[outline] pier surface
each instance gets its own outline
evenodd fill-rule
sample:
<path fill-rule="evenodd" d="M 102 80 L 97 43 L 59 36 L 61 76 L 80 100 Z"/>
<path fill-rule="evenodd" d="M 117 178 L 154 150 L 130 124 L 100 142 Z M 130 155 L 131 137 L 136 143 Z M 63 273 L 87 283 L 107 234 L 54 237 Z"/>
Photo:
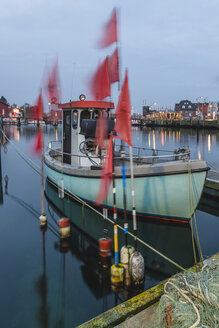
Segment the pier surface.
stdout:
<path fill-rule="evenodd" d="M 146 291 L 123 303 L 111 309 L 83 324 L 77 327 L 80 327 L 78 328 L 105 327 L 130 328 L 141 327 L 147 328 L 147 324 L 149 324 L 156 309 L 156 307 L 160 298 L 164 292 L 164 285 L 167 280 L 166 280 Z M 203 264 L 199 263 L 185 271 L 189 271 L 196 272 L 201 270 Z M 219 252 L 210 259 L 215 257 L 219 258 Z"/>

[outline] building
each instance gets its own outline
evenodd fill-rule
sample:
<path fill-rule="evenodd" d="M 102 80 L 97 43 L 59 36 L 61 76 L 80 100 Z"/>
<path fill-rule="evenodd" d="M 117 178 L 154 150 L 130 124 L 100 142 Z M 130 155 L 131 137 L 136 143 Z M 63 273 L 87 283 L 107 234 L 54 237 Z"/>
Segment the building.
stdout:
<path fill-rule="evenodd" d="M 51 109 L 49 113 L 47 115 L 47 120 L 51 122 L 51 123 L 58 124 L 58 122 L 62 120 L 62 111 L 57 109 L 55 110 L 56 109 Z"/>
<path fill-rule="evenodd" d="M 175 112 L 180 113 L 181 118 L 184 119 L 188 119 L 197 118 L 197 104 L 192 102 L 188 100 L 183 100 L 176 104 L 175 105 Z"/>
<path fill-rule="evenodd" d="M 9 117 L 9 105 L 5 103 L 0 101 L 0 117 L 2 118 L 7 117 L 5 118 Z"/>
<path fill-rule="evenodd" d="M 20 108 L 16 107 L 11 109 L 10 109 L 9 113 L 9 117 L 16 118 L 22 118 L 23 116 L 23 112 Z"/>
<path fill-rule="evenodd" d="M 209 104 L 210 103 L 206 103 L 207 102 L 203 103 L 198 103 L 197 106 L 197 115 L 198 119 L 204 120 L 202 119 L 208 118 Z"/>
<path fill-rule="evenodd" d="M 158 112 L 150 107 L 152 106 L 143 106 L 143 117 L 147 118 L 148 119 L 153 119 L 155 114 L 156 113 Z"/>

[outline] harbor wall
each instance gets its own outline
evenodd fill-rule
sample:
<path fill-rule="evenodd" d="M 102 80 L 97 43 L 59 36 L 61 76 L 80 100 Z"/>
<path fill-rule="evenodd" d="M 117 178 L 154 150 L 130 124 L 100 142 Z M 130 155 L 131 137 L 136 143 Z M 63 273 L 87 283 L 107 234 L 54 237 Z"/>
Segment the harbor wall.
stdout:
<path fill-rule="evenodd" d="M 153 120 L 141 119 L 139 123 L 142 127 L 146 126 L 155 127 L 164 127 L 183 128 L 187 128 L 206 129 L 219 129 L 219 121 L 217 120 Z"/>

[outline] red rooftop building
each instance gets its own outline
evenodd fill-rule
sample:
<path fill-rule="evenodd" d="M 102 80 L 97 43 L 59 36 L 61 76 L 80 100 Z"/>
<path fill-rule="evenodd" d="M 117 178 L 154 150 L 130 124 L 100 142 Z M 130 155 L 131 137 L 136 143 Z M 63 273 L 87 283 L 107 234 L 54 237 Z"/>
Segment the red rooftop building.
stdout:
<path fill-rule="evenodd" d="M 6 104 L 0 101 L 0 117 L 2 118 L 7 117 L 5 118 L 9 117 L 9 105 Z"/>

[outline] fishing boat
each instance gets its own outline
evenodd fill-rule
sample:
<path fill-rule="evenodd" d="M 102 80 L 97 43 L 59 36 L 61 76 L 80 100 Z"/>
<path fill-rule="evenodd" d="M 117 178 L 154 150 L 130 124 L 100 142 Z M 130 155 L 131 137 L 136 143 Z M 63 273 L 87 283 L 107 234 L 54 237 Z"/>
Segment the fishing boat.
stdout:
<path fill-rule="evenodd" d="M 62 110 L 62 140 L 51 142 L 45 151 L 44 160 L 48 179 L 59 188 L 94 205 L 98 205 L 97 201 L 104 160 L 107 152 L 98 150 L 95 144 L 95 134 L 98 117 L 102 111 L 107 112 L 107 132 L 108 138 L 114 127 L 114 119 L 112 119 L 111 111 L 114 107 L 113 102 L 101 101 L 92 101 L 86 100 L 84 95 L 81 95 L 78 101 L 72 101 L 58 105 Z M 133 160 L 135 195 L 135 205 L 137 214 L 159 219 L 181 221 L 188 221 L 196 210 L 203 190 L 208 168 L 204 160 L 190 160 L 190 151 L 185 149 L 179 149 L 171 152 L 167 151 L 162 153 L 158 150 L 148 150 L 133 146 Z M 122 166 L 121 150 L 126 149 L 117 142 L 114 152 L 114 164 L 116 195 L 116 203 L 118 210 L 124 210 Z M 132 212 L 131 176 L 128 153 L 124 159 L 126 166 L 126 212 Z M 113 208 L 113 196 L 110 190 L 107 197 L 101 205 L 108 208 Z"/>

